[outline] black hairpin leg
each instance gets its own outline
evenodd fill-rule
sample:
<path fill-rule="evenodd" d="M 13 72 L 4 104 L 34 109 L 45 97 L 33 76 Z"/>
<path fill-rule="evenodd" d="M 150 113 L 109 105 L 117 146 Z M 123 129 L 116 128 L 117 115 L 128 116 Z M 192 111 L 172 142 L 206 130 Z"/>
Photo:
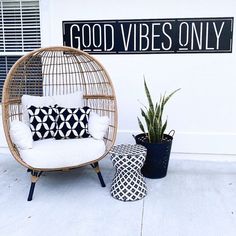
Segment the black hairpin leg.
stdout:
<path fill-rule="evenodd" d="M 31 172 L 31 184 L 29 193 L 28 198 L 28 199 L 26 200 L 31 201 L 33 196 L 35 185 L 40 176 L 41 176 L 42 172 L 43 171 L 36 172 L 38 171 L 29 170 L 28 168 L 28 172 Z"/>
<path fill-rule="evenodd" d="M 94 168 L 94 169 L 96 172 L 100 181 L 102 187 L 106 187 L 106 186 L 101 173 L 100 170 L 98 163 L 99 162 L 96 162 L 90 165 Z"/>

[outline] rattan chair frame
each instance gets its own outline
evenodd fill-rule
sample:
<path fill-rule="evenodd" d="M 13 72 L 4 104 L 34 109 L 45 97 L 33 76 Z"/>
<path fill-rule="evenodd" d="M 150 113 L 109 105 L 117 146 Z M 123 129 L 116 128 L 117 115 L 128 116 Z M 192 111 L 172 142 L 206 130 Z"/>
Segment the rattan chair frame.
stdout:
<path fill-rule="evenodd" d="M 65 171 L 90 164 L 94 167 L 97 173 L 100 173 L 98 162 L 107 155 L 109 151 L 114 144 L 117 131 L 117 105 L 115 91 L 111 80 L 106 70 L 96 58 L 83 51 L 73 48 L 61 46 L 55 47 L 48 47 L 35 50 L 21 57 L 11 68 L 4 83 L 2 101 L 2 111 L 3 125 L 6 138 L 10 151 L 17 162 L 26 167 L 32 173 L 32 183 L 35 183 L 42 172 L 53 171 Z M 94 111 L 99 114 L 108 116 L 110 121 L 108 131 L 104 139 L 106 146 L 106 150 L 104 154 L 93 161 L 74 166 L 67 166 L 64 168 L 35 168 L 26 163 L 21 157 L 18 148 L 12 141 L 10 135 L 10 123 L 14 120 L 22 120 L 22 115 L 21 98 L 23 94 L 39 96 L 45 95 L 49 96 L 69 93 L 78 90 L 83 90 L 83 97 L 85 105 L 89 106 Z"/>

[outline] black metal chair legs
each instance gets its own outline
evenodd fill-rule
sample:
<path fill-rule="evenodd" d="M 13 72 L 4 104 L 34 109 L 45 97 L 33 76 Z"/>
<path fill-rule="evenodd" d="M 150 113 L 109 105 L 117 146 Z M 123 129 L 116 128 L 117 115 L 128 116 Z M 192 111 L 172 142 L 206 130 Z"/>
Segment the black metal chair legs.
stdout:
<path fill-rule="evenodd" d="M 36 183 L 40 176 L 41 176 L 42 172 L 43 171 L 36 171 L 28 169 L 27 171 L 31 173 L 31 184 L 29 193 L 28 198 L 27 200 L 30 201 L 32 200 L 34 192 L 35 186 Z M 96 162 L 92 164 L 91 165 L 96 172 L 100 181 L 102 187 L 106 187 L 106 186 L 101 173 L 99 167 L 98 162 Z"/>
<path fill-rule="evenodd" d="M 96 172 L 100 181 L 102 187 L 106 187 L 106 186 L 101 173 L 100 170 L 98 163 L 99 162 L 96 162 L 90 165 L 94 168 L 94 169 Z"/>
<path fill-rule="evenodd" d="M 39 172 L 31 170 L 28 169 L 28 172 L 31 172 L 31 184 L 29 193 L 28 198 L 27 200 L 30 201 L 32 200 L 34 191 L 35 185 L 40 176 L 41 176 L 42 172 L 42 171 Z"/>

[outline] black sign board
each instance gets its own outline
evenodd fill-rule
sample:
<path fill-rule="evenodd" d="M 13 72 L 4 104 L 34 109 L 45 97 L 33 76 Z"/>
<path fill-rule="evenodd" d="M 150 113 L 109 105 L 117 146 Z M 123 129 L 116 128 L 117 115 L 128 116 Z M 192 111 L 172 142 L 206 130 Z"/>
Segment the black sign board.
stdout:
<path fill-rule="evenodd" d="M 69 46 L 83 50 L 93 54 L 121 54 L 172 53 L 232 53 L 233 17 L 220 18 L 206 18 L 154 19 L 130 20 L 108 20 L 86 21 L 63 21 L 63 43 L 65 46 Z"/>

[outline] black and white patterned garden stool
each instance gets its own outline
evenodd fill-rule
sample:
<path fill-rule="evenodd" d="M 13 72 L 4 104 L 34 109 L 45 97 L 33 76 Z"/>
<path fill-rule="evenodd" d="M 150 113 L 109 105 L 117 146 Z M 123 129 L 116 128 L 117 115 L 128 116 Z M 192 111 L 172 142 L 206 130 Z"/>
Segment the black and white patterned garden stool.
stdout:
<path fill-rule="evenodd" d="M 141 173 L 141 169 L 144 163 L 146 156 L 146 148 L 141 145 L 132 145 L 128 144 L 126 145 L 122 144 L 122 145 L 113 146 L 110 152 L 113 165 L 116 169 L 116 171 L 111 187 L 111 193 L 112 197 L 122 201 L 132 201 L 139 200 L 146 196 L 147 191 L 145 182 L 142 174 Z"/>

